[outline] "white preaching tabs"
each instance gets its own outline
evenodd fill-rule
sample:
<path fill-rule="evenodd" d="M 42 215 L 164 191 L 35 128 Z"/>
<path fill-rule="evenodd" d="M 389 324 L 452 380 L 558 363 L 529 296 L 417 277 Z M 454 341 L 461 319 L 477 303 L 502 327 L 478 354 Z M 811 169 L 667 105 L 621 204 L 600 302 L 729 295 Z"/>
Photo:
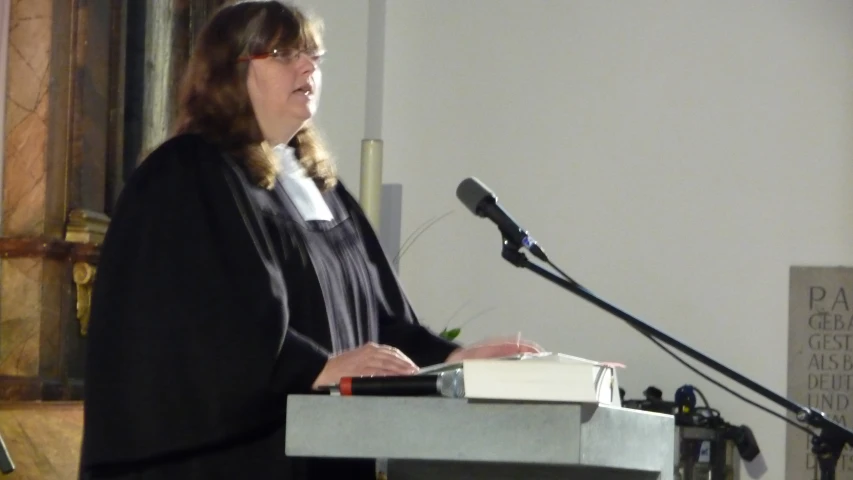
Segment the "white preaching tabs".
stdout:
<path fill-rule="evenodd" d="M 281 168 L 279 177 L 286 192 L 305 221 L 317 220 L 322 221 L 329 221 L 333 219 L 332 214 L 314 181 L 307 176 L 304 169 L 295 157 L 295 149 L 282 143 L 273 148 L 273 152 L 278 160 Z"/>

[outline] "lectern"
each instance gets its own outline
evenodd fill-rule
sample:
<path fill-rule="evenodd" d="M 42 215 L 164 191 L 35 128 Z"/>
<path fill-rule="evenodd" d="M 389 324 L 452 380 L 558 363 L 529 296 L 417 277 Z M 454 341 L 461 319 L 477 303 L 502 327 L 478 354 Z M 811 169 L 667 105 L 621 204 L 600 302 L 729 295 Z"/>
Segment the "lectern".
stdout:
<path fill-rule="evenodd" d="M 675 429 L 673 417 L 669 415 L 591 404 L 472 401 L 467 399 L 432 397 L 396 397 L 291 395 L 288 400 L 286 452 L 291 457 L 374 458 L 387 460 L 388 480 L 464 479 L 590 480 L 674 480 Z"/>

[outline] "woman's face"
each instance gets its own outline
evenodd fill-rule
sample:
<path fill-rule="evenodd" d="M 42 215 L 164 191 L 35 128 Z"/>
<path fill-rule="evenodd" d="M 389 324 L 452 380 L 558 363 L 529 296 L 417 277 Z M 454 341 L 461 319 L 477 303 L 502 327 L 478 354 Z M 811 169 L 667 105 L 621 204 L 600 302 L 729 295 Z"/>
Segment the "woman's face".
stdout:
<path fill-rule="evenodd" d="M 290 134 L 297 130 L 315 114 L 318 106 L 321 87 L 321 72 L 319 67 L 321 52 L 308 52 L 275 50 L 267 56 L 256 56 L 250 62 L 247 75 L 247 84 L 249 95 L 256 113 L 262 124 L 266 124 L 265 130 L 273 130 L 282 133 L 292 130 Z M 267 132 L 275 136 L 275 132 Z"/>

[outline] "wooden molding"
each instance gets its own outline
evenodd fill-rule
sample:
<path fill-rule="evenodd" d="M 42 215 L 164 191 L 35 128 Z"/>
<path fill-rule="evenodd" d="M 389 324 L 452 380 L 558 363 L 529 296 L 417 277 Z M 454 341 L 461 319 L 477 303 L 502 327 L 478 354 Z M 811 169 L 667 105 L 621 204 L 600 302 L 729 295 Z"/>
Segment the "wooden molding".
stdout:
<path fill-rule="evenodd" d="M 66 260 L 72 262 L 82 262 L 96 264 L 99 257 L 99 245 L 90 243 L 83 243 L 71 242 L 60 239 L 41 237 L 0 237 L 0 258 L 45 258 L 55 260 Z"/>
<path fill-rule="evenodd" d="M 87 243 L 73 243 L 71 249 L 71 253 L 68 258 L 72 263 L 88 263 L 96 266 L 98 263 L 100 252 L 100 245 L 98 245 Z"/>
<path fill-rule="evenodd" d="M 5 258 L 41 257 L 43 258 L 62 259 L 69 256 L 71 243 L 60 240 L 37 237 L 0 237 L 0 257 Z"/>
<path fill-rule="evenodd" d="M 38 401 L 75 401 L 83 399 L 83 382 L 79 380 L 69 380 L 64 382 L 56 380 L 50 380 L 37 377 L 24 377 L 4 375 L 0 375 L 0 402 L 17 401 L 21 402 Z"/>

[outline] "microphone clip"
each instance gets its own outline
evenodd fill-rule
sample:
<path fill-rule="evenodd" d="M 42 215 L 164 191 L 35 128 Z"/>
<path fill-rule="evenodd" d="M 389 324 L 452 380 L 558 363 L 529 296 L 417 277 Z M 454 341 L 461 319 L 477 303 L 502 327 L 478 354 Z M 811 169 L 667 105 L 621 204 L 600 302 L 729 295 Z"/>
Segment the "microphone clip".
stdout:
<path fill-rule="evenodd" d="M 506 235 L 502 233 L 502 250 L 501 254 L 504 259 L 515 266 L 523 269 L 528 263 L 526 256 L 521 251 L 521 246 L 507 237 Z"/>

